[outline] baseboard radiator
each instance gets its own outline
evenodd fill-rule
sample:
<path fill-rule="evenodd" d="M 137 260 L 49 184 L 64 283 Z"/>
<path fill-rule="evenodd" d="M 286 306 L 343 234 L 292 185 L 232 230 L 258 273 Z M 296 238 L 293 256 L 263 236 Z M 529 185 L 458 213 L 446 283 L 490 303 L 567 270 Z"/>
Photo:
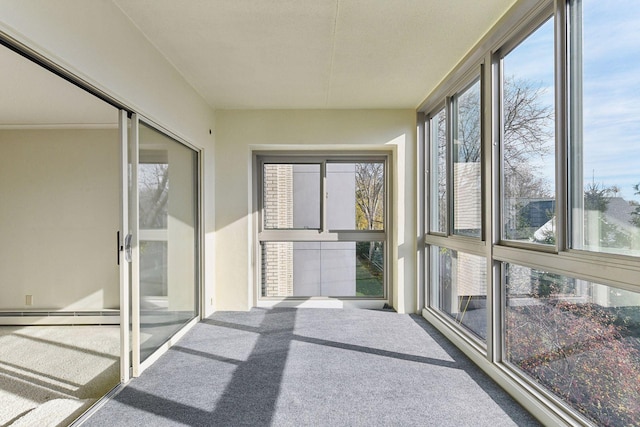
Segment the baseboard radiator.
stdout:
<path fill-rule="evenodd" d="M 0 325 L 17 326 L 40 325 L 119 325 L 120 321 L 120 311 L 116 309 L 111 310 L 87 311 L 34 310 L 16 311 L 0 311 Z"/>

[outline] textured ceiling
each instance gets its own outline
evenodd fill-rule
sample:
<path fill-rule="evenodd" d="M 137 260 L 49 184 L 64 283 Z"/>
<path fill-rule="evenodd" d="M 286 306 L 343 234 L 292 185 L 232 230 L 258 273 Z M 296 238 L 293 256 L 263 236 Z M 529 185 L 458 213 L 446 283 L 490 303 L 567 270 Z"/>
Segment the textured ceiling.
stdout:
<path fill-rule="evenodd" d="M 468 51 L 513 4 L 513 0 L 196 0 L 185 1 L 164 0 L 113 0 L 149 40 L 178 70 L 212 107 L 219 109 L 383 108 L 416 108 Z"/>
<path fill-rule="evenodd" d="M 458 62 L 508 9 L 515 0 L 188 0 L 112 0 L 157 49 L 164 55 L 207 102 L 215 109 L 283 109 L 416 108 Z M 5 48 L 0 45 L 0 61 L 3 77 L 0 82 L 0 126 L 39 125 L 101 125 L 117 123 L 117 111 L 110 106 Z"/>

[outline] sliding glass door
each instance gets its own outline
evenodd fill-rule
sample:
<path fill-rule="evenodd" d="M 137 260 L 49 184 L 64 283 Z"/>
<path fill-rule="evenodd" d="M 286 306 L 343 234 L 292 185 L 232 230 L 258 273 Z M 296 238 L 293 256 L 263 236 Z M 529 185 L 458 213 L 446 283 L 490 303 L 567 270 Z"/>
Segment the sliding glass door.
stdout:
<path fill-rule="evenodd" d="M 124 240 L 125 254 L 130 261 L 129 282 L 131 325 L 131 364 L 133 376 L 137 376 L 150 363 L 159 349 L 165 348 L 169 340 L 179 331 L 198 316 L 199 298 L 199 226 L 198 153 L 192 149 L 146 123 L 133 113 L 131 120 L 128 145 L 128 225 L 129 233 Z"/>

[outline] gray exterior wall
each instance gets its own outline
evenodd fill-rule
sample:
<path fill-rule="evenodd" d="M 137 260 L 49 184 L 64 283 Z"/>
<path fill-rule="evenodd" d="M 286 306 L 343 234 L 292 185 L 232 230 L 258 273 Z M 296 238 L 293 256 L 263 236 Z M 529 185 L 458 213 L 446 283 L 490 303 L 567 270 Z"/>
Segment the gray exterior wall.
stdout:
<path fill-rule="evenodd" d="M 263 296 L 281 297 L 288 296 L 355 296 L 356 288 L 356 265 L 355 242 L 284 242 L 264 244 L 262 258 Z M 278 228 L 320 228 L 320 201 L 318 197 L 320 190 L 320 174 L 317 165 L 300 165 L 270 165 L 265 169 L 264 184 L 265 193 L 278 196 L 265 198 L 265 223 Z M 327 225 L 329 229 L 356 229 L 355 192 L 355 164 L 329 164 L 326 185 Z"/>

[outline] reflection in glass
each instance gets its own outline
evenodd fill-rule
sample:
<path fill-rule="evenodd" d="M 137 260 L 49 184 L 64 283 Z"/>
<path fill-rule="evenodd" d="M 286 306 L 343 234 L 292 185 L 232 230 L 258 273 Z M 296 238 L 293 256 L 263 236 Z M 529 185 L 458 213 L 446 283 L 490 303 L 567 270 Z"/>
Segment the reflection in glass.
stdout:
<path fill-rule="evenodd" d="M 554 36 L 553 19 L 550 19 L 503 58 L 502 129 L 502 183 L 503 239 L 553 245 L 556 241 L 555 212 L 555 195 L 554 84 Z"/>
<path fill-rule="evenodd" d="M 265 229 L 320 229 L 320 164 L 265 164 L 263 168 L 263 219 Z"/>
<path fill-rule="evenodd" d="M 168 165 L 165 160 L 165 163 L 141 163 L 138 168 L 138 174 L 140 206 L 140 228 L 145 229 L 166 229 L 168 216 L 167 205 L 169 190 L 169 174 Z M 161 156 L 166 157 L 166 153 L 161 153 Z"/>
<path fill-rule="evenodd" d="M 440 310 L 449 316 L 458 324 L 463 326 L 482 340 L 486 340 L 487 321 L 486 300 L 487 292 L 486 283 L 487 277 L 486 260 L 482 257 L 432 245 L 430 250 L 431 264 L 431 301 L 435 308 Z"/>
<path fill-rule="evenodd" d="M 384 230 L 384 199 L 385 195 L 384 162 L 360 162 L 358 163 L 326 163 L 326 182 L 327 226 L 329 230 Z"/>
<path fill-rule="evenodd" d="M 505 330 L 506 359 L 532 378 L 599 425 L 640 425 L 640 294 L 613 287 L 513 264 L 504 264 L 506 293 Z"/>
<path fill-rule="evenodd" d="M 482 205 L 481 200 L 481 118 L 480 81 L 478 80 L 467 89 L 453 98 L 453 160 L 454 234 L 480 238 L 481 234 Z"/>
<path fill-rule="evenodd" d="M 140 225 L 140 308 L 141 360 L 145 359 L 176 332 L 197 315 L 197 291 L 198 287 L 197 274 L 197 154 L 192 150 L 141 123 L 140 130 L 140 159 L 138 178 Z"/>
<path fill-rule="evenodd" d="M 446 117 L 445 110 L 443 107 L 434 117 L 430 119 L 430 133 L 431 163 L 430 167 L 431 173 L 430 189 L 431 195 L 431 211 L 430 232 L 447 233 L 447 158 Z"/>
<path fill-rule="evenodd" d="M 571 36 L 572 63 L 571 100 L 572 119 L 571 140 L 571 202 L 572 248 L 640 256 L 640 134 L 640 60 L 640 43 L 633 37 L 640 25 L 640 3 L 633 1 L 619 1 L 612 7 L 605 2 L 572 0 L 570 6 L 574 24 Z"/>
<path fill-rule="evenodd" d="M 362 297 L 384 297 L 384 248 L 382 242 L 263 242 L 262 247 L 262 296 L 268 297 L 309 296 Z"/>

